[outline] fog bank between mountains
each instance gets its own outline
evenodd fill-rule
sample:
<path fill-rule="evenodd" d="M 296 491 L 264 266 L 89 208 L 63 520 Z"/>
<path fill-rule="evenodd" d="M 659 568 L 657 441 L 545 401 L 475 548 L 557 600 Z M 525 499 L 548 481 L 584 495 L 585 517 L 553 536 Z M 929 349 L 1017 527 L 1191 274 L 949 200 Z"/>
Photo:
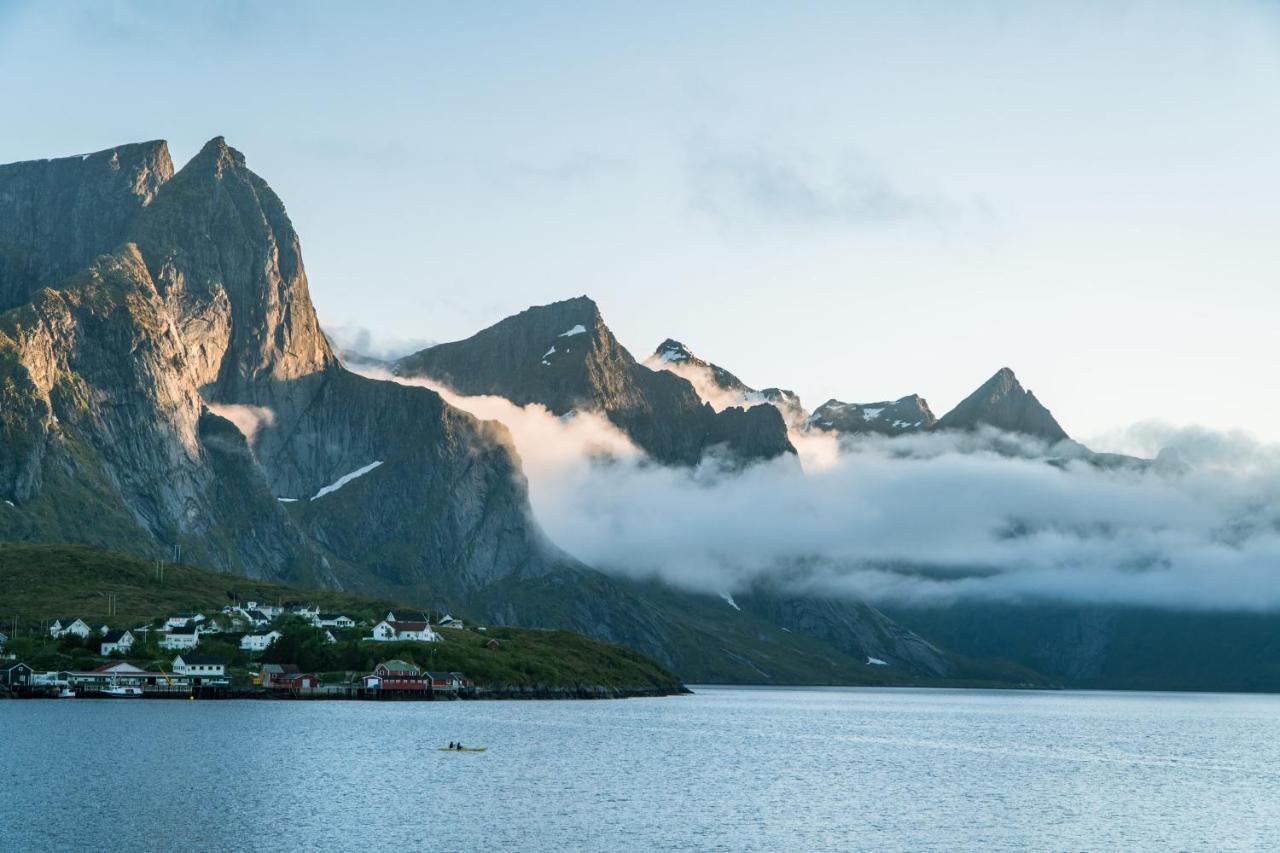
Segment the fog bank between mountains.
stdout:
<path fill-rule="evenodd" d="M 791 589 L 845 595 L 883 603 L 947 603 L 961 600 L 1052 601 L 1146 605 L 1169 608 L 1262 610 L 1280 608 L 1280 450 L 1240 435 L 1142 425 L 1114 441 L 1136 449 L 1166 448 L 1158 461 L 1142 470 L 1102 470 L 1080 461 L 1050 464 L 1045 445 L 1010 434 L 922 434 L 837 441 L 828 435 L 794 435 L 804 472 L 786 459 L 730 474 L 711 462 L 693 470 L 653 466 L 604 416 L 583 413 L 557 418 L 539 405 L 520 407 L 497 397 L 461 397 L 428 381 L 394 379 L 433 388 L 460 409 L 506 424 L 523 462 L 536 518 L 555 542 L 588 564 L 611 573 L 662 579 L 678 586 L 713 593 L 742 591 L 761 581 L 780 583 Z"/>

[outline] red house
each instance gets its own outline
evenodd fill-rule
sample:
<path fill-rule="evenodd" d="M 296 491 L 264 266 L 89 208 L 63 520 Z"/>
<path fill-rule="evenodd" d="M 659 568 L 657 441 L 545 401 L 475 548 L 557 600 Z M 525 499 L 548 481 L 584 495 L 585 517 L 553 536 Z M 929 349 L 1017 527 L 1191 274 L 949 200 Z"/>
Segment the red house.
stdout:
<path fill-rule="evenodd" d="M 284 689 L 293 690 L 318 688 L 321 684 L 319 677 L 313 674 L 299 673 L 291 673 L 279 676 L 273 680 L 272 686 L 277 689 Z"/>
<path fill-rule="evenodd" d="M 403 660 L 395 659 L 378 664 L 373 673 L 365 678 L 365 687 L 369 689 L 377 689 L 389 691 L 414 691 L 421 692 L 430 689 L 419 668 Z"/>

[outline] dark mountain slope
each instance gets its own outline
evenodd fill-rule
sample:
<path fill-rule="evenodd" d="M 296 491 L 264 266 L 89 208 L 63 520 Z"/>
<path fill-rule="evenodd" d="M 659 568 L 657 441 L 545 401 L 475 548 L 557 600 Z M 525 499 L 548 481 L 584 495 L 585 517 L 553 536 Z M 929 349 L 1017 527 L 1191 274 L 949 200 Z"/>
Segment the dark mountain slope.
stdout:
<path fill-rule="evenodd" d="M 1030 391 L 1023 388 L 1010 368 L 1001 369 L 985 383 L 939 420 L 935 428 L 941 430 L 970 430 L 986 425 L 1009 432 L 1024 434 L 1043 439 L 1052 443 L 1068 439 L 1067 433 Z"/>
<path fill-rule="evenodd" d="M 719 412 L 701 401 L 691 384 L 680 377 L 640 366 L 610 332 L 593 300 L 582 297 L 532 308 L 503 320 L 463 341 L 438 345 L 398 360 L 395 373 L 408 377 L 428 377 L 466 395 L 500 395 L 520 405 L 540 403 L 557 415 L 574 410 L 600 410 L 652 458 L 667 464 L 696 465 L 710 449 L 721 444 L 732 458 L 743 463 L 793 453 L 783 421 L 774 408 L 760 405 L 747 410 Z"/>
<path fill-rule="evenodd" d="M 832 399 L 816 409 L 807 422 L 812 429 L 843 434 L 874 433 L 892 436 L 911 432 L 927 431 L 935 427 L 937 421 L 924 398 L 914 394 L 897 400 L 863 404 L 847 403 Z"/>
<path fill-rule="evenodd" d="M 1025 603 L 1001 604 L 974 602 L 942 608 L 891 608 L 888 614 L 898 622 L 963 655 L 1002 658 L 1036 670 L 1063 686 L 1079 688 L 1280 692 L 1280 614 L 1270 613 L 1177 611 L 1132 607 Z"/>
<path fill-rule="evenodd" d="M 681 342 L 668 337 L 644 363 L 653 370 L 670 372 L 689 380 L 707 401 L 723 408 L 727 405 L 750 407 L 768 403 L 778 409 L 788 427 L 801 428 L 808 416 L 796 394 L 789 390 L 773 387 L 755 390 L 725 368 L 700 358 Z"/>

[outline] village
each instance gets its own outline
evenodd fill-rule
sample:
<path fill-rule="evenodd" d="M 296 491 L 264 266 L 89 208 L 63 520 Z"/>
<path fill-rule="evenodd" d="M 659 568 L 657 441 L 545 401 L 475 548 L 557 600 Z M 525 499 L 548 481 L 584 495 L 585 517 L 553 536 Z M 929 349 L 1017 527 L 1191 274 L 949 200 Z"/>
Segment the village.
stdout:
<path fill-rule="evenodd" d="M 462 621 L 447 614 L 433 615 L 418 611 L 392 610 L 376 621 L 340 613 L 327 613 L 308 603 L 235 602 L 215 612 L 181 612 L 130 628 L 97 625 L 76 616 L 50 618 L 31 630 L 40 645 L 0 632 L 0 693 L 19 698 L 172 698 L 389 699 L 434 700 L 482 697 L 484 691 L 462 672 L 434 670 L 414 661 L 432 661 L 436 645 L 444 643 L 444 634 L 471 635 Z M 479 646 L 490 653 L 500 651 L 502 642 L 477 628 Z M 75 661 L 64 668 L 51 669 L 40 665 L 53 657 Z M 319 664 L 363 664 L 363 667 L 321 671 Z M 6 648 L 23 647 L 34 655 L 31 663 Z"/>

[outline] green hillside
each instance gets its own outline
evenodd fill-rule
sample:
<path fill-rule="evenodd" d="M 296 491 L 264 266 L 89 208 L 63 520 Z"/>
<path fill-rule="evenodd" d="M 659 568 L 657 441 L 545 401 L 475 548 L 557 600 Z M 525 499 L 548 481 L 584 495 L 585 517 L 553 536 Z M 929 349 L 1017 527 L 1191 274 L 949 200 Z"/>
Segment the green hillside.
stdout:
<path fill-rule="evenodd" d="M 92 643 L 54 641 L 38 629 L 53 617 L 82 617 L 95 628 L 102 624 L 131 629 L 179 611 L 214 612 L 233 598 L 272 603 L 305 602 L 358 619 L 374 620 L 406 602 L 389 602 L 370 597 L 266 582 L 174 564 L 163 566 L 88 547 L 0 543 L 0 628 L 9 633 L 14 623 L 19 627 L 9 645 L 35 667 L 46 669 L 81 668 L 99 660 Z M 635 651 L 568 632 L 485 626 L 485 631 L 441 629 L 442 643 L 373 643 L 360 640 L 369 629 L 339 632 L 337 644 L 325 645 L 322 633 L 295 619 L 285 625 L 285 639 L 260 656 L 262 662 L 294 662 L 305 670 L 321 672 L 368 671 L 379 661 L 397 657 L 430 669 L 464 672 L 480 685 L 494 689 L 595 689 L 675 691 L 681 687 L 677 678 Z M 250 669 L 256 661 L 227 637 L 203 637 L 200 652 L 219 655 L 235 669 Z M 172 658 L 151 643 L 138 646 L 131 658 L 142 664 Z M 109 594 L 115 596 L 116 614 L 108 614 Z"/>

